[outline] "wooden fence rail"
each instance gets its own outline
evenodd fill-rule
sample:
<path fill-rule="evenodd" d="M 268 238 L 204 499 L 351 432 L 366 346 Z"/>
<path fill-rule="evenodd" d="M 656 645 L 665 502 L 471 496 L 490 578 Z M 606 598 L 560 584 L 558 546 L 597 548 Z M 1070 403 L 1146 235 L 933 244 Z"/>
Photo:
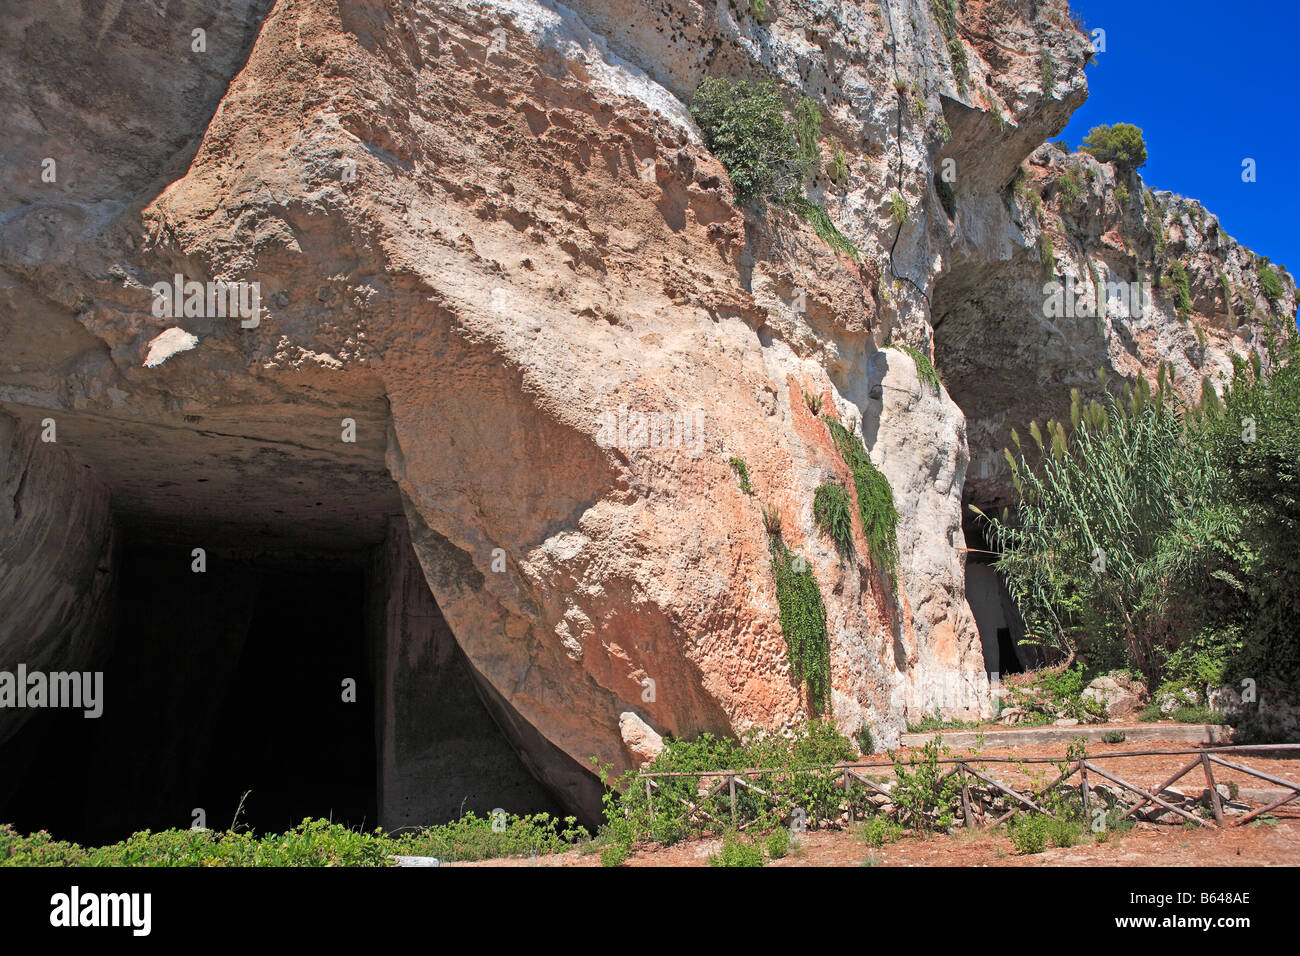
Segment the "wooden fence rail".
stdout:
<path fill-rule="evenodd" d="M 1032 757 L 979 757 L 939 758 L 931 762 L 951 768 L 936 779 L 935 786 L 957 773 L 961 781 L 960 809 L 962 822 L 968 827 L 977 827 L 977 817 L 987 821 L 985 794 L 972 792 L 970 781 L 972 777 L 1013 802 L 1010 810 L 986 825 L 997 826 L 1025 808 L 1041 813 L 1048 813 L 1040 804 L 1049 793 L 1066 786 L 1077 774 L 1080 779 L 1079 790 L 1086 817 L 1097 786 L 1089 783 L 1090 772 L 1140 799 L 1121 814 L 1120 821 L 1136 814 L 1151 804 L 1203 827 L 1227 827 L 1223 804 L 1216 785 L 1212 764 L 1255 777 L 1291 792 L 1266 806 L 1251 809 L 1230 825 L 1238 826 L 1300 797 L 1300 784 L 1224 758 L 1220 754 L 1246 755 L 1279 754 L 1300 757 L 1300 744 L 1262 745 L 1211 746 L 1192 749 L 1155 749 L 1106 753 L 1092 756 Z M 657 793 L 686 807 L 688 820 L 701 818 L 715 824 L 721 822 L 702 807 L 726 787 L 733 825 L 737 817 L 737 786 L 754 793 L 776 807 L 781 803 L 776 796 L 750 782 L 752 777 L 785 777 L 805 773 L 838 773 L 849 811 L 853 813 L 853 792 L 859 787 L 890 799 L 892 791 L 860 771 L 895 767 L 893 760 L 830 764 L 790 769 L 753 769 L 643 773 L 638 776 L 644 781 L 649 812 L 654 813 L 653 794 Z M 1099 766 L 1100 762 L 1152 756 L 1191 756 L 1187 764 L 1150 791 Z M 1048 786 L 1021 791 L 991 776 L 988 765 L 1048 763 L 1065 767 Z M 1164 797 L 1169 787 L 1199 766 L 1205 776 L 1213 822 L 1200 816 Z M 717 783 L 701 792 L 698 785 L 693 802 L 665 792 L 659 781 L 690 777 L 703 783 L 718 777 Z"/>

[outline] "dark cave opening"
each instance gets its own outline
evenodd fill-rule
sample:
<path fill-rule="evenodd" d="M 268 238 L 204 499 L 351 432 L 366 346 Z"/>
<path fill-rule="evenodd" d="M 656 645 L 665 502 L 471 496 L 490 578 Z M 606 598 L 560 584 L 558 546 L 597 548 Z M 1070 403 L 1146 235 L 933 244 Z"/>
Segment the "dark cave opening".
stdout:
<path fill-rule="evenodd" d="M 86 844 L 109 844 L 144 829 L 242 826 L 260 833 L 282 832 L 310 816 L 360 828 L 395 830 L 446 823 L 467 811 L 595 815 L 589 773 L 528 725 L 470 663 L 433 596 L 413 544 L 401 494 L 384 466 L 381 417 L 362 430 L 371 444 L 306 448 L 301 427 L 261 424 L 253 437 L 234 412 L 204 432 L 66 414 L 53 452 L 70 463 L 62 470 L 32 471 L 22 498 L 33 534 L 0 543 L 2 552 L 40 582 L 66 561 L 86 570 L 56 598 L 18 607 L 48 635 L 44 643 L 0 642 L 0 680 L 24 667 L 65 675 L 101 675 L 102 715 L 88 720 L 79 708 L 0 707 L 0 822 Z M 43 529 L 95 494 L 98 487 L 108 503 L 72 542 L 86 552 L 46 545 Z M 5 623 L 11 633 L 29 632 L 21 618 Z"/>
<path fill-rule="evenodd" d="M 236 821 L 259 832 L 279 832 L 310 816 L 371 828 L 377 823 L 376 731 L 373 684 L 366 626 L 366 552 L 314 555 L 306 552 L 252 556 L 236 547 L 205 548 L 205 570 L 196 573 L 191 549 L 154 547 L 129 535 L 119 552 L 110 652 L 95 668 L 103 672 L 103 715 L 87 720 L 80 713 L 46 712 L 35 716 L 0 753 L 0 761 L 24 768 L 19 786 L 0 809 L 0 817 L 24 830 L 47 829 L 58 838 L 93 843 L 118 841 L 136 830 L 203 825 L 222 830 Z"/>

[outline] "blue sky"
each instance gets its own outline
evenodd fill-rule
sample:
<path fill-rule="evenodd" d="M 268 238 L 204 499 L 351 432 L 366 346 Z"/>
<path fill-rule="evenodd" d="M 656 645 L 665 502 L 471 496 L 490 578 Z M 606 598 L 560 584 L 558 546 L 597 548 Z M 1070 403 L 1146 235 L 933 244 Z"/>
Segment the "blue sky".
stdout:
<path fill-rule="evenodd" d="M 1294 277 L 1300 268 L 1300 181 L 1296 178 L 1300 146 L 1294 103 L 1300 35 L 1300 1 L 1292 0 L 1070 0 L 1071 11 L 1082 16 L 1088 30 L 1105 29 L 1106 48 L 1088 70 L 1090 96 L 1061 135 L 1076 149 L 1093 125 L 1131 122 L 1143 129 L 1149 158 L 1141 173 L 1149 187 L 1172 191 L 1201 201 L 1233 237 L 1257 253 L 1286 266 Z M 1257 182 L 1242 182 L 1242 161 L 1248 157 L 1257 161 Z"/>

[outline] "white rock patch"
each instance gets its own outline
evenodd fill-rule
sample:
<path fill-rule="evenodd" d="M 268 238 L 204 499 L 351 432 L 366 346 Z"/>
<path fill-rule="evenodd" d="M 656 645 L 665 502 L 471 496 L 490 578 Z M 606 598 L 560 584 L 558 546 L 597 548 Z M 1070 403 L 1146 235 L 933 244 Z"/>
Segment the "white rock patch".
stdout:
<path fill-rule="evenodd" d="M 148 343 L 148 351 L 143 367 L 150 368 L 162 365 L 167 359 L 180 352 L 190 350 L 196 347 L 198 343 L 198 337 L 177 327 L 173 327 L 162 332 Z"/>

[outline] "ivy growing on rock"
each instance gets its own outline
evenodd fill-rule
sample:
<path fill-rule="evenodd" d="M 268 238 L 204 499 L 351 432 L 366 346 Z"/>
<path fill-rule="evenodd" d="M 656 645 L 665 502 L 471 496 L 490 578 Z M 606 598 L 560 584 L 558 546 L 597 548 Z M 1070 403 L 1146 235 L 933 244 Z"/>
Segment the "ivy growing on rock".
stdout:
<path fill-rule="evenodd" d="M 829 416 L 823 416 L 837 449 L 852 472 L 858 500 L 858 509 L 871 560 L 878 569 L 894 575 L 897 569 L 898 559 L 896 528 L 898 517 L 891 488 L 885 476 L 874 466 L 860 438 L 850 432 L 837 420 Z"/>

